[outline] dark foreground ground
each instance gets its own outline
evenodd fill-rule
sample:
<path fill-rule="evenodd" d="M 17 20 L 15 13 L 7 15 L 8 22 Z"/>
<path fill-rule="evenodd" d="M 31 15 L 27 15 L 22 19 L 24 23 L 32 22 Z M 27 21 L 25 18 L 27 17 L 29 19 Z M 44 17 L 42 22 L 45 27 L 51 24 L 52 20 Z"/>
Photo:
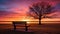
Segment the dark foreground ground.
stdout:
<path fill-rule="evenodd" d="M 60 24 L 43 24 L 41 25 L 36 24 L 32 25 L 29 25 L 28 31 L 27 32 L 23 30 L 25 30 L 25 27 L 21 27 L 24 25 L 17 25 L 17 31 L 14 31 L 13 29 L 13 25 L 0 25 L 0 34 L 60 34 Z"/>
<path fill-rule="evenodd" d="M 31 32 L 19 31 L 8 30 L 4 30 L 0 32 L 0 34 L 33 34 L 35 33 Z"/>

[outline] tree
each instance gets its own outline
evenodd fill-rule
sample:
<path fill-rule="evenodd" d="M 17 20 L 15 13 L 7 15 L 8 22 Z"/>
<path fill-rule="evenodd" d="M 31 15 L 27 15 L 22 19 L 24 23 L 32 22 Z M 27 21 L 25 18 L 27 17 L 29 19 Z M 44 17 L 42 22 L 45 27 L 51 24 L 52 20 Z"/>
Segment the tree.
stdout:
<path fill-rule="evenodd" d="M 39 20 L 39 24 L 41 24 L 41 18 L 45 18 L 46 15 L 52 13 L 54 11 L 52 11 L 54 7 L 51 7 L 53 6 L 46 2 L 39 2 L 34 4 L 30 7 L 29 6 L 29 10 L 28 15 L 32 17 L 40 19 Z"/>

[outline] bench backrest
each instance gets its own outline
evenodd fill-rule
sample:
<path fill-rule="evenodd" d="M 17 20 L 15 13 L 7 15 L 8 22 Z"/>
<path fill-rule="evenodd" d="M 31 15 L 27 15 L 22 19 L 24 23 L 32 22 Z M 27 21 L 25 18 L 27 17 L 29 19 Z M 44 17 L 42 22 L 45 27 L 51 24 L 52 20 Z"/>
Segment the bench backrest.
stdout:
<path fill-rule="evenodd" d="M 13 21 L 13 24 L 26 24 L 26 21 Z"/>

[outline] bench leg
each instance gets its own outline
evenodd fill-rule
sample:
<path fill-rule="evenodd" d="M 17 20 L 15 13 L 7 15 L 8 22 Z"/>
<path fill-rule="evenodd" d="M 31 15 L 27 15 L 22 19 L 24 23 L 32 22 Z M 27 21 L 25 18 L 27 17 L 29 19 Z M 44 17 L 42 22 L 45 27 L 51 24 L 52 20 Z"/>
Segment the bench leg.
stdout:
<path fill-rule="evenodd" d="M 26 22 L 25 25 L 25 31 L 28 31 L 28 27 Z"/>
<path fill-rule="evenodd" d="M 28 26 L 25 26 L 25 31 L 28 31 Z"/>
<path fill-rule="evenodd" d="M 14 23 L 14 31 L 16 31 L 16 25 Z"/>

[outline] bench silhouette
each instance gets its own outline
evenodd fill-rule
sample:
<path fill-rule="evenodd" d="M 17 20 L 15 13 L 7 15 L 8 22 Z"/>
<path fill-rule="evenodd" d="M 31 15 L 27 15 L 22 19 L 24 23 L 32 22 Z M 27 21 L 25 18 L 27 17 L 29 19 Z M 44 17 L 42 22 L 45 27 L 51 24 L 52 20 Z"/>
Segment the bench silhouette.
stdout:
<path fill-rule="evenodd" d="M 14 31 L 16 31 L 16 24 L 24 24 L 25 26 L 25 31 L 29 31 L 28 30 L 27 22 L 25 21 L 14 21 L 12 22 L 14 27 Z"/>

